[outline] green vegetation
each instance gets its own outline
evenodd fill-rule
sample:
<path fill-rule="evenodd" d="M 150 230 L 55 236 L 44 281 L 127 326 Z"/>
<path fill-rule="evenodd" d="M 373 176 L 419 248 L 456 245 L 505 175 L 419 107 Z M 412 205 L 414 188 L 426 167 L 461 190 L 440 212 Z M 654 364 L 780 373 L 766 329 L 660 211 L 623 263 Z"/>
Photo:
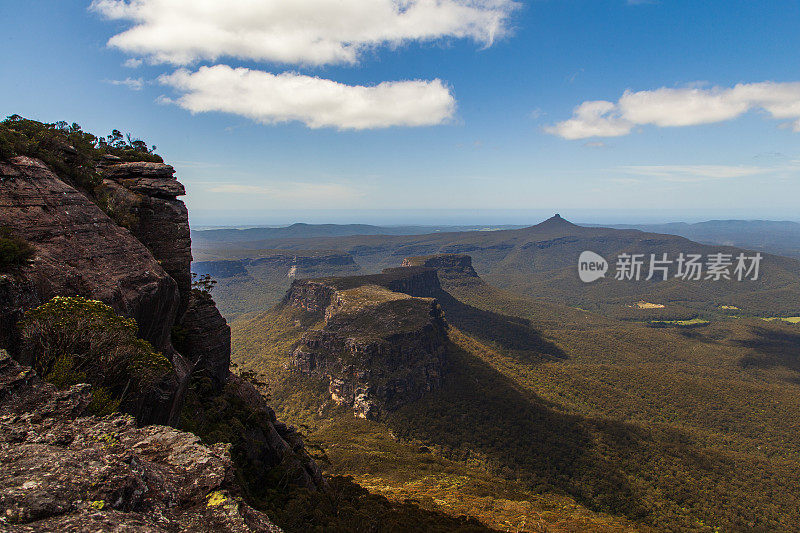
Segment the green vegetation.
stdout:
<path fill-rule="evenodd" d="M 13 234 L 8 228 L 0 227 L 0 272 L 5 272 L 17 267 L 27 264 L 35 255 L 35 251 L 29 243 L 20 237 Z"/>
<path fill-rule="evenodd" d="M 796 324 L 800 323 L 800 316 L 797 316 L 793 317 L 772 317 L 762 318 L 762 320 L 769 321 L 779 320 L 791 323 Z"/>
<path fill-rule="evenodd" d="M 210 297 L 214 287 L 218 283 L 210 275 L 206 274 L 199 276 L 195 273 L 191 273 L 192 285 L 192 289 L 200 293 L 206 295 Z"/>
<path fill-rule="evenodd" d="M 171 369 L 171 362 L 162 354 L 155 351 L 149 343 L 137 337 L 137 325 L 135 320 L 118 316 L 112 308 L 99 301 L 78 297 L 56 297 L 46 303 L 27 312 L 19 325 L 21 340 L 20 352 L 23 360 L 31 364 L 37 373 L 60 388 L 65 388 L 78 383 L 88 382 L 93 385 L 93 399 L 89 409 L 98 414 L 109 414 L 136 395 L 148 393 Z"/>
<path fill-rule="evenodd" d="M 294 308 L 280 308 L 233 324 L 234 360 L 244 369 L 255 370 L 268 377 L 275 409 L 286 422 L 307 425 L 310 438 L 321 446 L 329 460 L 328 473 L 352 476 L 362 486 L 398 502 L 411 499 L 423 507 L 454 515 L 469 514 L 496 528 L 568 531 L 654 529 L 666 531 L 773 531 L 794 529 L 800 517 L 796 503 L 800 473 L 796 429 L 800 423 L 800 337 L 794 325 L 743 318 L 710 321 L 702 327 L 652 327 L 646 323 L 617 320 L 566 306 L 526 299 L 483 284 L 451 283 L 438 298 L 451 328 L 450 364 L 442 388 L 396 411 L 384 423 L 361 421 L 330 402 L 326 383 L 299 376 L 286 368 L 293 344 L 314 322 L 313 316 L 300 321 Z"/>
<path fill-rule="evenodd" d="M 96 162 L 106 155 L 117 157 L 120 162 L 146 161 L 155 162 L 163 162 L 162 158 L 154 153 L 156 146 L 149 148 L 145 142 L 114 130 L 106 137 L 97 137 L 82 130 L 81 126 L 76 123 L 70 125 L 65 122 L 44 123 L 24 118 L 18 115 L 13 115 L 0 122 L 0 160 L 6 160 L 15 156 L 22 155 L 40 159 L 59 175 L 69 179 L 76 185 L 93 194 L 95 188 L 101 184 L 101 178 L 96 169 Z"/>

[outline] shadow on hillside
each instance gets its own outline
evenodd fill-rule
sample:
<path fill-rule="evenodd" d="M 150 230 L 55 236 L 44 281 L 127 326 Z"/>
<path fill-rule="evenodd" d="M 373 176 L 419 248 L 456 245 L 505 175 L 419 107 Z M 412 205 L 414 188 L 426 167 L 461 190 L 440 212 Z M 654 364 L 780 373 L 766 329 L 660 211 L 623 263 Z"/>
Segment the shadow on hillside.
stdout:
<path fill-rule="evenodd" d="M 533 328 L 529 320 L 497 313 L 477 308 L 460 301 L 444 290 L 440 290 L 434 295 L 444 310 L 447 321 L 464 332 L 482 341 L 496 344 L 517 357 L 525 357 L 526 362 L 537 359 L 543 360 L 562 359 L 567 357 L 566 353 L 554 344 L 544 339 L 538 331 Z"/>
<path fill-rule="evenodd" d="M 756 326 L 750 327 L 751 338 L 734 340 L 733 344 L 754 350 L 753 354 L 743 357 L 738 363 L 744 368 L 769 368 L 779 366 L 783 366 L 800 373 L 800 333 L 782 331 Z"/>
<path fill-rule="evenodd" d="M 404 438 L 415 438 L 432 445 L 439 445 L 451 459 L 479 463 L 505 477 L 521 481 L 534 490 L 565 492 L 591 509 L 624 516 L 632 520 L 653 524 L 668 524 L 675 530 L 690 529 L 679 509 L 692 506 L 696 517 L 717 515 L 719 524 L 742 524 L 740 520 L 756 518 L 758 505 L 739 494 L 730 494 L 719 488 L 727 481 L 747 483 L 727 459 L 695 444 L 694 438 L 678 430 L 663 428 L 650 430 L 613 420 L 600 420 L 559 412 L 554 404 L 518 387 L 513 380 L 497 371 L 475 355 L 451 345 L 451 359 L 442 389 L 393 413 L 387 421 L 395 433 Z"/>

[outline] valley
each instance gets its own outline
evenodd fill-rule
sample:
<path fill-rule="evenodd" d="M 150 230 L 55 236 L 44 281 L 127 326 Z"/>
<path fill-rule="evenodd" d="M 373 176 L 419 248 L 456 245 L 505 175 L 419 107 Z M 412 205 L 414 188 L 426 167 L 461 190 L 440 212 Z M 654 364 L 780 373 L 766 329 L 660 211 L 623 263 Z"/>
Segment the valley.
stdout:
<path fill-rule="evenodd" d="M 241 369 L 257 372 L 268 384 L 279 415 L 307 428 L 308 437 L 329 459 L 328 472 L 351 475 L 360 483 L 401 502 L 408 498 L 445 513 L 476 515 L 487 524 L 507 530 L 525 530 L 524 522 L 544 531 L 713 530 L 772 530 L 789 528 L 794 504 L 798 449 L 794 438 L 800 404 L 797 380 L 800 334 L 794 325 L 753 319 L 721 319 L 699 328 L 631 322 L 562 305 L 527 299 L 486 284 L 464 254 L 409 258 L 383 275 L 296 281 L 288 295 L 304 293 L 302 286 L 326 287 L 327 298 L 309 305 L 289 296 L 270 311 L 233 322 L 233 358 Z M 404 341 L 393 330 L 399 322 L 383 305 L 433 297 L 442 310 L 447 327 L 436 364 L 436 379 L 421 379 L 425 394 L 399 397 L 395 388 L 389 396 L 401 399 L 389 408 L 364 410 L 371 393 L 386 394 L 385 382 L 408 384 L 410 379 L 383 373 L 387 367 L 371 354 L 404 352 Z M 335 331 L 347 338 L 356 360 L 347 359 L 342 349 L 317 343 L 317 361 L 333 358 L 321 373 L 297 371 L 297 347 Z M 356 349 L 351 336 L 369 333 L 383 349 Z M 336 303 L 359 291 L 358 317 Z M 439 283 L 414 283 L 412 272 L 435 270 Z M 349 390 L 361 392 L 343 401 L 342 384 L 354 378 Z M 418 311 L 406 310 L 404 315 L 431 316 L 424 306 Z M 398 285 L 397 278 L 405 268 L 410 281 Z"/>

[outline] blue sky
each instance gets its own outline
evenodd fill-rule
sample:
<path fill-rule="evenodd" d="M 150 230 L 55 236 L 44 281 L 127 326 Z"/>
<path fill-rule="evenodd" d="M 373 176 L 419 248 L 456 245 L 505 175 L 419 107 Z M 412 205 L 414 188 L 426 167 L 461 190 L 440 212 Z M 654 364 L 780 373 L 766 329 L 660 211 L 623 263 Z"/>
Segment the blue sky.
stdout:
<path fill-rule="evenodd" d="M 721 218 L 800 219 L 800 63 L 800 6 L 797 2 L 569 0 L 404 0 L 401 9 L 391 0 L 230 1 L 140 0 L 132 5 L 118 0 L 0 2 L 4 28 L 0 59 L 5 71 L 0 89 L 1 112 L 48 121 L 76 121 L 95 134 L 120 129 L 149 141 L 177 170 L 189 193 L 186 199 L 195 224 L 322 222 L 445 223 L 532 223 L 553 212 L 578 220 L 611 222 Z M 228 6 L 224 12 L 214 12 L 214 4 Z"/>

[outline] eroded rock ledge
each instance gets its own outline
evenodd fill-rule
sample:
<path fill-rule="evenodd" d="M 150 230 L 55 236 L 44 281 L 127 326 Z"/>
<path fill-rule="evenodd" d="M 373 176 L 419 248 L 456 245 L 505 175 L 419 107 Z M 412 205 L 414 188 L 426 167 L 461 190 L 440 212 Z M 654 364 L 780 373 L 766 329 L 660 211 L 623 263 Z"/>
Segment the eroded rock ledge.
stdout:
<path fill-rule="evenodd" d="M 77 385 L 63 392 L 41 381 L 32 369 L 21 366 L 0 351 L 0 515 L 0 527 L 11 526 L 20 531 L 223 531 L 240 532 L 257 531 L 280 532 L 264 514 L 251 508 L 240 499 L 227 444 L 204 446 L 195 435 L 164 426 L 152 425 L 137 429 L 134 419 L 126 414 L 104 417 L 82 416 L 91 396 L 88 385 Z"/>

